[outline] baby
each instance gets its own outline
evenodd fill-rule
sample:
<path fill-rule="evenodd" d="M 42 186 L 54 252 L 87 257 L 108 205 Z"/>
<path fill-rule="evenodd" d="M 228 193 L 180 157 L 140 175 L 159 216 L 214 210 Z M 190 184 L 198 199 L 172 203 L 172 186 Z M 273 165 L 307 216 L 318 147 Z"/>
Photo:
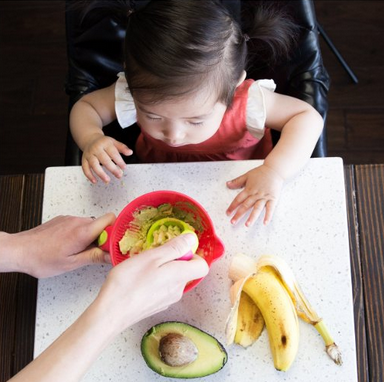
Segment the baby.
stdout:
<path fill-rule="evenodd" d="M 284 182 L 296 174 L 308 161 L 323 128 L 323 119 L 313 107 L 298 99 L 276 93 L 274 81 L 267 79 L 246 79 L 247 45 L 250 41 L 260 47 L 261 53 L 270 52 L 270 61 L 274 62 L 277 54 L 288 53 L 292 46 L 295 26 L 284 14 L 270 9 L 259 8 L 252 29 L 243 34 L 240 27 L 220 1 L 172 0 L 156 1 L 152 0 L 143 8 L 129 15 L 124 48 L 124 73 L 117 73 L 117 81 L 109 87 L 84 95 L 73 107 L 70 116 L 70 128 L 75 141 L 83 152 L 82 167 L 87 178 L 95 184 L 97 176 L 105 182 L 111 181 L 104 168 L 119 178 L 126 165 L 120 154 L 130 156 L 133 149 L 103 134 L 103 127 L 117 119 L 122 128 L 127 128 L 136 122 L 142 130 L 134 148 L 140 161 L 149 163 L 195 161 L 265 159 L 261 165 L 227 182 L 229 189 L 241 189 L 226 211 L 231 218 L 231 223 L 235 224 L 248 213 L 245 224 L 250 227 L 265 209 L 264 225 L 270 221 L 277 204 Z M 272 148 L 270 128 L 282 133 L 276 146 Z"/>

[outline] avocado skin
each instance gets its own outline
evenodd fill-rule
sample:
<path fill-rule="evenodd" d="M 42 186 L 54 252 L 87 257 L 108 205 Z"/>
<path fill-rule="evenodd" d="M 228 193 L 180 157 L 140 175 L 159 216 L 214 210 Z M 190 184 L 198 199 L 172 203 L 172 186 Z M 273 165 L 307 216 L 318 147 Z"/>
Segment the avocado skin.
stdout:
<path fill-rule="evenodd" d="M 179 321 L 167 321 L 158 324 L 150 328 L 144 335 L 141 342 L 141 353 L 148 367 L 157 373 L 165 377 L 189 379 L 207 376 L 215 373 L 223 368 L 227 361 L 228 357 L 227 353 L 224 347 L 216 338 L 196 327 Z M 161 338 L 170 333 L 179 333 L 187 336 L 194 342 L 198 349 L 199 355 L 195 361 L 188 365 L 177 367 L 168 366 L 161 359 L 159 351 L 159 343 Z"/>

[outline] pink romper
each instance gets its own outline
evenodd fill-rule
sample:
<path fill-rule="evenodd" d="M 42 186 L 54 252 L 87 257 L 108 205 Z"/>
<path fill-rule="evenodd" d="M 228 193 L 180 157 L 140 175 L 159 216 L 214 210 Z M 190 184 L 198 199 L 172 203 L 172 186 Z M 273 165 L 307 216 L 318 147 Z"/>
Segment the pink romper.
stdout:
<path fill-rule="evenodd" d="M 250 79 L 243 82 L 236 90 L 232 104 L 225 113 L 221 124 L 217 132 L 210 138 L 202 143 L 186 145 L 178 147 L 171 147 L 159 140 L 153 138 L 144 132 L 141 133 L 136 143 L 136 151 L 139 159 L 144 163 L 179 162 L 233 160 L 264 159 L 272 149 L 272 143 L 270 130 L 264 126 L 265 120 L 265 110 L 263 93 L 259 84 Z M 116 112 L 119 123 L 123 127 L 133 124 L 136 118 L 135 110 L 132 106 L 133 101 L 126 84 L 125 78 L 119 74 L 119 79 L 116 84 Z M 261 80 L 262 86 L 274 91 L 274 82 L 267 80 Z M 253 97 L 253 105 L 248 105 L 250 86 L 257 97 Z M 251 109 L 252 116 L 247 117 Z"/>

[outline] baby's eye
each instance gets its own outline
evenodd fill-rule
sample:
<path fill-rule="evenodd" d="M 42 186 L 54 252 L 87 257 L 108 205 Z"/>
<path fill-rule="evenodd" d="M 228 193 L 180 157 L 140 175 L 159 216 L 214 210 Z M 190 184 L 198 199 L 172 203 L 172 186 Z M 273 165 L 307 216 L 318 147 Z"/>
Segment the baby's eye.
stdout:
<path fill-rule="evenodd" d="M 152 117 L 148 115 L 145 117 L 150 120 L 156 121 L 160 121 L 162 119 L 159 117 Z"/>
<path fill-rule="evenodd" d="M 194 122 L 190 121 L 188 123 L 194 126 L 199 126 L 203 125 L 203 121 Z"/>

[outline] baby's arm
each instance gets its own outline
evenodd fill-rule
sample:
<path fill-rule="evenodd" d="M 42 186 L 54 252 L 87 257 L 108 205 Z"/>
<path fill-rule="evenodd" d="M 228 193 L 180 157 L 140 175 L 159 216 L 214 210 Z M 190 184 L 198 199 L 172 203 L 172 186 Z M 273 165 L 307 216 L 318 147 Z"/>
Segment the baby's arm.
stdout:
<path fill-rule="evenodd" d="M 262 165 L 229 182 L 228 187 L 232 189 L 245 188 L 237 196 L 227 210 L 228 216 L 237 210 L 231 220 L 234 225 L 248 210 L 252 209 L 251 213 L 246 222 L 247 227 L 252 225 L 265 207 L 266 211 L 264 219 L 264 225 L 270 221 L 285 181 L 294 175 L 308 162 L 323 128 L 324 122 L 319 113 L 309 104 L 298 99 L 264 90 L 267 120 L 265 125 L 281 132 L 281 136 L 277 144 L 267 157 Z"/>
<path fill-rule="evenodd" d="M 288 179 L 297 173 L 308 161 L 313 151 L 324 126 L 324 122 L 321 116 L 312 106 L 305 102 L 295 98 L 267 91 L 265 93 L 267 119 L 265 124 L 270 128 L 281 131 L 281 136 L 277 144 L 265 160 L 265 165 L 277 171 L 284 180 Z"/>
<path fill-rule="evenodd" d="M 125 163 L 120 154 L 131 155 L 132 151 L 124 144 L 104 135 L 102 128 L 116 119 L 115 106 L 115 83 L 107 88 L 101 89 L 85 95 L 73 106 L 70 115 L 70 126 L 71 132 L 76 143 L 83 152 L 82 161 L 82 165 L 84 173 L 91 182 L 96 183 L 95 173 L 105 182 L 109 182 L 110 179 L 101 166 L 102 165 L 117 177 L 121 177 L 122 171 L 125 167 Z"/>

